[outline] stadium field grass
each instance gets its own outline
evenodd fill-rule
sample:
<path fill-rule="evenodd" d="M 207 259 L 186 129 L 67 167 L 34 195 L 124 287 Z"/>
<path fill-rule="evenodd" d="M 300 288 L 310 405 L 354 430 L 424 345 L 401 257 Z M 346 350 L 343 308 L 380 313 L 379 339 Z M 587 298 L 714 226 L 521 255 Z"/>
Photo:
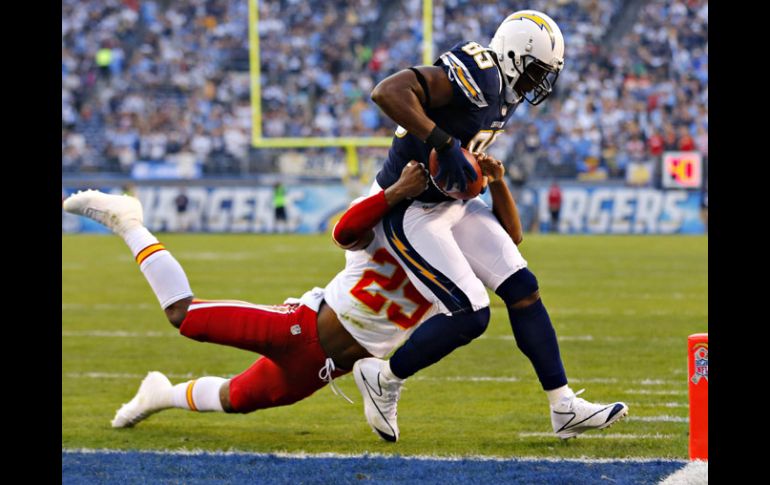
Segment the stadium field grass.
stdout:
<path fill-rule="evenodd" d="M 116 409 L 132 397 L 147 370 L 162 370 L 175 383 L 203 375 L 233 376 L 255 361 L 254 353 L 184 339 L 169 325 L 124 243 L 116 236 L 62 235 L 62 448 L 243 450 L 260 452 L 375 453 L 410 455 L 488 455 L 502 457 L 687 458 L 687 412 L 686 339 L 688 334 L 707 331 L 707 236 L 574 236 L 528 235 L 520 248 L 539 280 L 542 295 L 560 339 L 563 359 L 574 390 L 586 388 L 585 398 L 600 402 L 623 400 L 630 404 L 630 417 L 606 430 L 563 443 L 551 434 L 547 403 L 528 361 L 514 345 L 504 306 L 492 295 L 492 319 L 485 335 L 407 381 L 399 407 L 400 442 L 388 444 L 375 437 L 363 418 L 361 401 L 351 375 L 337 381 L 355 406 L 333 395 L 328 387 L 296 405 L 243 415 L 203 414 L 172 410 L 155 415 L 133 429 L 115 430 L 109 426 Z M 344 253 L 332 245 L 328 235 L 158 235 L 183 266 L 198 297 L 236 299 L 272 305 L 329 281 L 344 264 Z"/>

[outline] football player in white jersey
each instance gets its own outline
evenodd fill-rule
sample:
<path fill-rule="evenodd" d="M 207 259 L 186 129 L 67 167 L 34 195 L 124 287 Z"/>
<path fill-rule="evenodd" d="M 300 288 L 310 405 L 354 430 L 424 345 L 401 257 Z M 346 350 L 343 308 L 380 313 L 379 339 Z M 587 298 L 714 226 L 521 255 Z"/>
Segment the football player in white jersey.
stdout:
<path fill-rule="evenodd" d="M 358 383 L 386 376 L 383 386 L 397 388 L 398 382 L 440 359 L 460 343 L 465 332 L 486 316 L 481 313 L 489 304 L 486 288 L 491 289 L 504 301 L 518 348 L 529 358 L 549 401 L 554 432 L 561 438 L 570 438 L 588 429 L 607 427 L 627 414 L 627 406 L 620 402 L 607 405 L 594 404 L 582 399 L 569 387 L 554 329 L 538 292 L 538 283 L 510 235 L 477 209 L 477 204 L 453 200 L 432 181 L 426 191 L 392 209 L 383 221 L 390 245 L 412 281 L 427 300 L 442 307 L 449 319 L 434 318 L 421 327 L 388 362 L 366 359 L 353 371 Z M 435 179 L 445 182 L 448 190 L 457 185 L 464 192 L 467 180 L 477 178 L 461 151 L 461 146 L 472 152 L 484 152 L 502 132 L 513 111 L 524 101 L 536 106 L 549 96 L 564 64 L 565 41 L 557 24 L 541 11 L 525 10 L 513 13 L 502 22 L 487 48 L 469 41 L 459 43 L 440 56 L 432 66 L 409 67 L 385 79 L 373 89 L 372 98 L 382 111 L 399 125 L 386 160 L 372 188 L 373 193 L 390 186 L 401 175 L 401 168 L 412 160 L 426 164 L 433 149 L 438 153 L 439 169 Z M 395 409 L 391 391 L 384 397 L 371 393 L 365 383 L 359 387 L 372 408 Z M 383 426 L 377 412 L 366 413 L 371 426 Z"/>
<path fill-rule="evenodd" d="M 256 352 L 262 355 L 250 368 L 230 379 L 207 376 L 174 385 L 160 372 L 150 372 L 142 382 L 135 397 L 118 410 L 112 422 L 113 427 L 132 427 L 152 414 L 168 408 L 239 413 L 294 403 L 309 396 L 329 382 L 350 371 L 358 359 L 385 357 L 427 319 L 441 315 L 446 309 L 425 299 L 412 284 L 387 243 L 380 219 L 392 207 L 424 190 L 428 180 L 427 171 L 421 164 L 413 163 L 404 167 L 402 177 L 388 188 L 351 206 L 335 228 L 335 242 L 357 250 L 347 251 L 346 266 L 324 289 L 315 288 L 298 299 L 289 299 L 281 305 L 258 305 L 241 301 L 195 299 L 184 270 L 167 249 L 143 226 L 143 212 L 140 202 L 133 197 L 112 195 L 93 190 L 75 193 L 63 202 L 63 210 L 90 218 L 107 226 L 126 242 L 170 322 L 185 336 L 199 341 L 222 344 Z M 481 164 L 485 171 L 499 170 L 502 163 L 485 156 Z M 378 433 L 386 440 L 397 441 L 398 427 Z"/>

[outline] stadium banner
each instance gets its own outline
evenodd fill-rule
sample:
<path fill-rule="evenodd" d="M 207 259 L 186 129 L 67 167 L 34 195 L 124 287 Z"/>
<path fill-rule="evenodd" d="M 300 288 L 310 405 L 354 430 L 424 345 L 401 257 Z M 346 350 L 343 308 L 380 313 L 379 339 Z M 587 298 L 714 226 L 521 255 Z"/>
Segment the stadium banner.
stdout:
<path fill-rule="evenodd" d="M 705 226 L 700 216 L 700 205 L 701 195 L 700 191 L 682 190 L 662 190 L 650 188 L 634 188 L 619 186 L 576 186 L 562 185 L 562 204 L 559 221 L 560 232 L 582 234 L 705 234 Z M 548 186 L 536 188 L 537 212 L 540 230 L 551 232 L 549 227 L 550 217 L 547 200 Z M 533 198 L 524 196 L 524 200 Z"/>
<path fill-rule="evenodd" d="M 250 186 L 204 187 L 198 186 L 183 188 L 189 200 L 186 218 L 189 230 L 194 232 L 239 233 L 258 233 L 273 232 L 276 228 L 273 204 L 273 186 Z M 285 232 L 310 233 L 324 232 L 359 194 L 350 194 L 343 184 L 319 185 L 308 185 L 288 186 L 286 194 L 286 204 L 287 222 Z M 134 194 L 143 204 L 145 225 L 152 231 L 162 232 L 178 230 L 181 221 L 176 209 L 175 199 L 181 192 L 180 186 L 137 186 Z M 108 229 L 92 220 L 62 212 L 62 232 L 108 233 Z M 120 194 L 124 191 L 118 187 L 99 187 L 102 192 Z M 63 198 L 76 191 L 65 187 L 62 194 Z"/>
<path fill-rule="evenodd" d="M 705 227 L 700 217 L 700 192 L 684 190 L 663 190 L 648 188 L 633 188 L 621 186 L 573 185 L 564 184 L 562 188 L 562 206 L 560 218 L 560 232 L 579 234 L 704 234 Z M 213 187 L 191 186 L 184 189 L 189 201 L 187 219 L 190 231 L 225 233 L 273 233 L 276 228 L 272 202 L 273 190 L 271 185 L 258 186 L 223 186 Z M 286 232 L 307 233 L 319 233 L 329 229 L 354 198 L 363 194 L 353 193 L 342 184 L 300 184 L 287 186 L 286 202 L 287 222 Z M 181 190 L 179 186 L 143 186 L 139 185 L 135 194 L 143 203 L 145 223 L 150 230 L 160 232 L 177 231 L 181 222 L 174 201 Z M 525 231 L 551 231 L 547 201 L 548 185 L 513 189 Z M 62 212 L 62 232 L 107 233 L 107 229 L 94 221 Z M 100 187 L 103 192 L 119 194 L 123 191 L 118 187 Z M 487 191 L 481 198 L 490 205 L 491 200 Z M 64 188 L 63 197 L 73 193 L 74 189 Z"/>
<path fill-rule="evenodd" d="M 178 162 L 160 162 L 138 161 L 133 163 L 131 171 L 131 177 L 136 180 L 171 179 L 196 179 L 202 177 L 203 171 L 201 163 L 196 163 L 194 159 L 179 160 L 184 157 L 177 157 Z"/>

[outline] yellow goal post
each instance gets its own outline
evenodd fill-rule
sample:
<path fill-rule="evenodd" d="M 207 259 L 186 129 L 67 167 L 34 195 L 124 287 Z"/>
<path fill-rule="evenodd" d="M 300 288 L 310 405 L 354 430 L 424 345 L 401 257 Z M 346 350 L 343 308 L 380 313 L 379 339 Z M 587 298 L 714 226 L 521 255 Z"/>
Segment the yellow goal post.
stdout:
<path fill-rule="evenodd" d="M 252 116 L 252 146 L 256 148 L 303 148 L 336 147 L 344 148 L 346 153 L 347 176 L 359 176 L 358 148 L 367 147 L 390 147 L 392 137 L 263 137 L 262 130 L 262 121 L 261 72 L 259 38 L 259 0 L 249 0 L 249 43 L 250 77 Z M 431 64 L 433 60 L 433 43 L 432 38 L 433 20 L 433 0 L 423 0 L 422 5 L 423 36 L 422 49 L 422 64 Z"/>

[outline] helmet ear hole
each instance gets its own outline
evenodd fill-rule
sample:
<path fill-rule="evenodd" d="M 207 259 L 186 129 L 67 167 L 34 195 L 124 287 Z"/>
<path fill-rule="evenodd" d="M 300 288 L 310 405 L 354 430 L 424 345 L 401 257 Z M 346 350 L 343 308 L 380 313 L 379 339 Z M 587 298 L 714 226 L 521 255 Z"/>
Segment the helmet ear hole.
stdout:
<path fill-rule="evenodd" d="M 507 55 L 510 59 L 514 59 L 515 55 L 514 51 L 513 50 L 509 50 L 507 54 Z"/>

